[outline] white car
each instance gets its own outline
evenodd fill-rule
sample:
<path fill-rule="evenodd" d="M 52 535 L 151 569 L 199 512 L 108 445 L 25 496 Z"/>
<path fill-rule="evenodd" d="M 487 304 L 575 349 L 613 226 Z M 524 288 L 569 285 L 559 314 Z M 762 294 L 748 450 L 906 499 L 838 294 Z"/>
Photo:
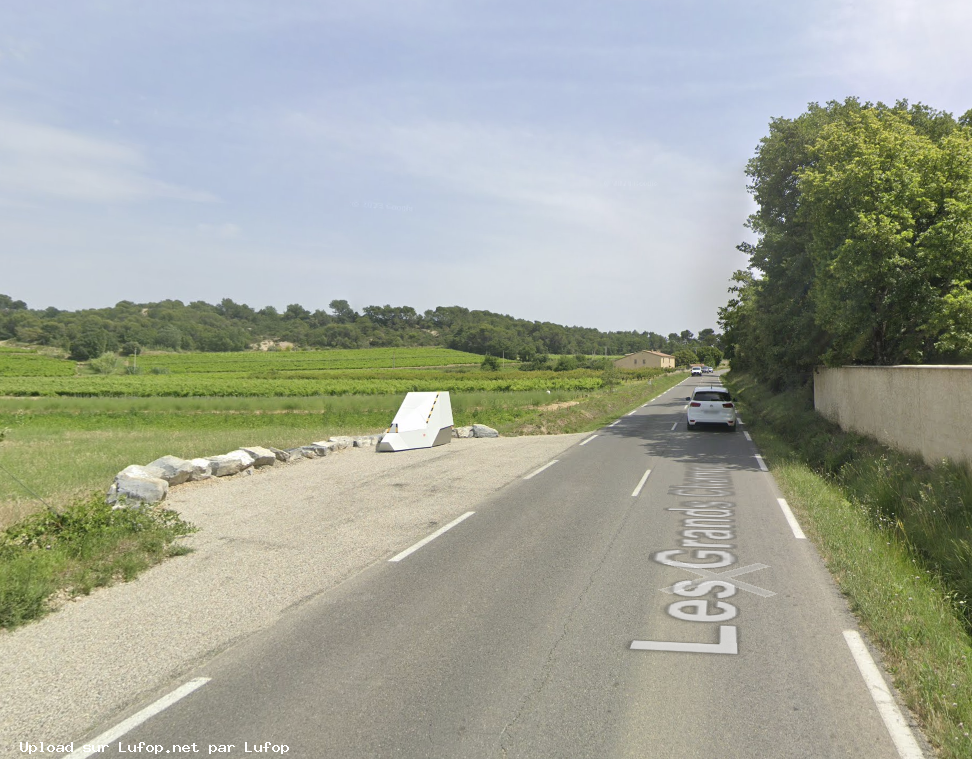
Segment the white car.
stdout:
<path fill-rule="evenodd" d="M 689 402 L 686 419 L 688 431 L 694 430 L 699 425 L 715 424 L 728 427 L 732 432 L 736 430 L 736 410 L 729 391 L 723 386 L 699 386 L 694 389 L 692 396 L 685 399 Z"/>
<path fill-rule="evenodd" d="M 701 376 L 702 372 L 702 368 L 698 366 L 693 366 L 691 369 L 691 376 Z"/>

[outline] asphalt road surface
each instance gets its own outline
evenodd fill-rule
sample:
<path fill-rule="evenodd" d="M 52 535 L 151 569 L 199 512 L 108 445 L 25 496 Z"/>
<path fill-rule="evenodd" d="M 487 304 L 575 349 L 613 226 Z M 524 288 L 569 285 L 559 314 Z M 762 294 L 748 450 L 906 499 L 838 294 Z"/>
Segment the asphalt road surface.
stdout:
<path fill-rule="evenodd" d="M 775 486 L 743 431 L 686 431 L 684 408 L 692 385 L 712 383 L 706 376 L 688 381 L 577 444 L 540 471 L 503 489 L 470 514 L 456 504 L 454 525 L 406 555 L 407 546 L 287 614 L 276 624 L 217 655 L 194 672 L 88 736 L 109 735 L 102 756 L 173 754 L 252 756 L 283 752 L 292 757 L 619 757 L 779 759 L 854 757 L 878 759 L 900 755 L 843 633 L 856 627 L 815 552 L 781 508 Z M 148 718 L 135 712 L 186 682 L 190 683 Z M 106 732 L 134 714 L 137 727 Z"/>

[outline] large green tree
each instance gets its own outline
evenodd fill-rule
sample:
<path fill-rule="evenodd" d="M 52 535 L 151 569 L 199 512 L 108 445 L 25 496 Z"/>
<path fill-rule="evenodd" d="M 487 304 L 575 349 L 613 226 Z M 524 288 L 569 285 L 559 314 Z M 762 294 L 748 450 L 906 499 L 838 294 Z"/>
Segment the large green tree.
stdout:
<path fill-rule="evenodd" d="M 822 107 L 814 103 L 796 119 L 775 119 L 746 170 L 758 209 L 747 221 L 758 242 L 740 246 L 750 257 L 750 271 L 735 274 L 731 300 L 719 315 L 733 360 L 779 385 L 804 376 L 815 364 L 868 363 L 878 364 L 968 360 L 972 355 L 969 328 L 972 323 L 972 131 L 948 114 L 900 101 L 894 106 L 863 104 L 851 98 Z"/>

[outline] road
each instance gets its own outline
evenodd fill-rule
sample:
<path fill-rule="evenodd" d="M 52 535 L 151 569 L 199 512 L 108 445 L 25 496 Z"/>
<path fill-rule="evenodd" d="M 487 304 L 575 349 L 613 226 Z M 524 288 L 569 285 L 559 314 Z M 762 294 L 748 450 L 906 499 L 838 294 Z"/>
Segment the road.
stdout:
<path fill-rule="evenodd" d="M 200 687 L 119 736 L 117 730 L 100 756 L 146 755 L 154 745 L 166 752 L 240 756 L 283 751 L 294 757 L 621 757 L 707 758 L 896 757 L 900 755 L 844 637 L 856 625 L 808 540 L 800 539 L 778 503 L 779 494 L 744 432 L 685 430 L 685 395 L 710 378 L 693 378 L 583 440 L 545 468 L 502 489 L 471 515 L 455 503 L 456 524 L 405 556 L 389 555 L 336 588 L 295 608 L 272 627 L 220 653 L 185 679 Z M 88 742 L 139 710 L 138 706 L 87 737 Z M 155 694 L 144 705 L 182 684 L 182 680 Z"/>

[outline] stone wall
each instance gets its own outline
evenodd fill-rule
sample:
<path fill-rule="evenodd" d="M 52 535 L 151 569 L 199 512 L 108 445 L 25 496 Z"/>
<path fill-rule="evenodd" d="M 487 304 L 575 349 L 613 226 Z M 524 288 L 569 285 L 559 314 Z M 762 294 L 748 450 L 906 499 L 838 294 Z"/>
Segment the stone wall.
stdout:
<path fill-rule="evenodd" d="M 855 366 L 818 369 L 814 375 L 814 404 L 817 411 L 846 430 L 867 434 L 895 448 L 922 456 L 926 462 L 933 464 L 945 459 L 972 464 L 972 366 L 897 366 L 887 367 Z"/>

